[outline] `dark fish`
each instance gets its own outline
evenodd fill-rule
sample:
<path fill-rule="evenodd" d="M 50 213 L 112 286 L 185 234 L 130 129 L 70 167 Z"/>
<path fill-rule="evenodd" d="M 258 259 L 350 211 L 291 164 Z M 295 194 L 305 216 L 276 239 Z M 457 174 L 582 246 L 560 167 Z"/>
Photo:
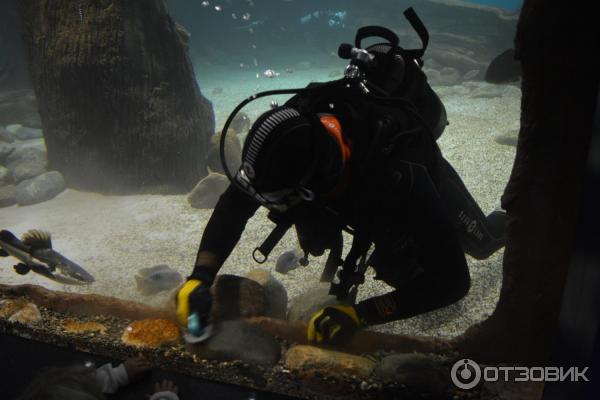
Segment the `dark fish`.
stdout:
<path fill-rule="evenodd" d="M 142 295 L 146 296 L 173 289 L 183 282 L 183 278 L 180 273 L 172 269 L 166 265 L 157 265 L 152 267 L 140 269 L 135 277 L 136 285 L 138 290 Z"/>
<path fill-rule="evenodd" d="M 508 49 L 494 58 L 488 67 L 485 74 L 485 81 L 489 83 L 500 84 L 518 81 L 521 76 L 521 66 L 520 61 L 515 59 L 515 49 Z"/>
<path fill-rule="evenodd" d="M 37 230 L 31 230 L 25 233 L 21 240 L 7 230 L 2 230 L 0 233 L 0 256 L 4 257 L 11 256 L 22 262 L 14 266 L 16 272 L 22 275 L 32 272 L 37 273 L 57 282 L 65 284 L 88 284 L 95 281 L 94 277 L 77 264 L 68 259 L 52 249 L 51 237 L 49 233 Z"/>

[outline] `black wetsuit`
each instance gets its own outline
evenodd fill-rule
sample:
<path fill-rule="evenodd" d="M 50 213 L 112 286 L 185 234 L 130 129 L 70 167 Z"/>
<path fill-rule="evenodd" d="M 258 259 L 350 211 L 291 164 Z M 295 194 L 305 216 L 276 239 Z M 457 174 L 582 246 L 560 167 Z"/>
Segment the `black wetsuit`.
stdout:
<path fill-rule="evenodd" d="M 397 290 L 357 303 L 358 314 L 369 324 L 377 324 L 410 317 L 452 304 L 462 298 L 469 290 L 470 278 L 464 252 L 479 258 L 487 257 L 503 245 L 503 226 L 488 227 L 488 221 L 466 189 L 457 174 L 442 156 L 434 138 L 421 129 L 406 130 L 395 140 L 393 148 L 384 149 L 385 156 L 380 153 L 367 155 L 372 135 L 368 136 L 360 133 L 373 128 L 367 121 L 358 122 L 346 120 L 341 116 L 342 128 L 352 141 L 352 154 L 349 165 L 351 181 L 345 193 L 335 199 L 304 203 L 293 210 L 297 228 L 304 226 L 302 230 L 320 234 L 328 230 L 335 231 L 343 225 L 358 229 L 367 228 L 375 248 L 369 262 L 376 272 L 376 278 L 384 281 Z M 211 251 L 222 261 L 226 260 L 240 238 L 248 219 L 252 217 L 260 204 L 231 184 L 220 199 L 205 229 L 199 251 Z M 376 162 L 367 162 L 368 157 Z"/>

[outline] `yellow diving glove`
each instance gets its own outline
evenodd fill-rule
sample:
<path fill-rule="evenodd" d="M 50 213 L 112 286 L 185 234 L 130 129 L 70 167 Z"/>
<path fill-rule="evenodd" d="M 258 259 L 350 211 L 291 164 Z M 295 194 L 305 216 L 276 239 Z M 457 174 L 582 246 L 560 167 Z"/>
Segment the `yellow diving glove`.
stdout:
<path fill-rule="evenodd" d="M 203 326 L 206 326 L 210 312 L 212 300 L 209 290 L 209 286 L 203 283 L 203 281 L 196 279 L 189 279 L 178 291 L 176 297 L 176 311 L 178 322 L 187 329 L 189 316 L 196 313 L 199 320 Z"/>
<path fill-rule="evenodd" d="M 313 315 L 308 324 L 307 336 L 309 342 L 324 343 L 337 343 L 345 341 L 349 338 L 360 328 L 364 325 L 358 315 L 354 306 L 348 305 L 332 305 L 324 308 Z"/>

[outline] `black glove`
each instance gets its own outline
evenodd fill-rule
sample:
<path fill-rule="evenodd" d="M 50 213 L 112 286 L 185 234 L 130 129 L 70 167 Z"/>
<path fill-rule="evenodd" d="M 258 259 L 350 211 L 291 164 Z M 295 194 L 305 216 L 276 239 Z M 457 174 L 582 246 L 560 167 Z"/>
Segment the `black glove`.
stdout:
<path fill-rule="evenodd" d="M 212 302 L 212 298 L 209 291 L 210 286 L 205 283 L 201 280 L 192 278 L 187 281 L 179 290 L 176 297 L 177 317 L 180 324 L 187 329 L 189 328 L 188 324 L 190 315 L 196 314 L 200 324 L 198 332 L 190 332 L 197 336 L 201 334 L 203 329 L 207 326 Z"/>
<path fill-rule="evenodd" d="M 314 314 L 309 322 L 308 327 L 307 334 L 309 342 L 326 343 L 337 343 L 345 341 L 353 335 L 360 327 L 365 326 L 359 317 L 354 307 L 350 305 L 335 305 L 326 307 Z"/>

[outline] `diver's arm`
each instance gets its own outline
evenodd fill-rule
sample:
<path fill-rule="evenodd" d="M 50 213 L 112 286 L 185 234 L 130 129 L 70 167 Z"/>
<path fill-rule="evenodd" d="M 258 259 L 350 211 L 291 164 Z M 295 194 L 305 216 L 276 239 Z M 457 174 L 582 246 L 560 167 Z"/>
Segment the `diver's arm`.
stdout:
<path fill-rule="evenodd" d="M 361 319 L 368 325 L 384 323 L 417 315 L 450 305 L 465 296 L 469 289 L 470 281 L 467 263 L 456 231 L 429 176 L 423 171 L 413 171 L 413 179 L 410 203 L 412 207 L 408 215 L 412 233 L 416 244 L 418 261 L 422 271 L 417 276 L 394 291 L 381 296 L 371 298 L 357 304 L 357 311 Z"/>
<path fill-rule="evenodd" d="M 212 280 L 219 270 L 238 242 L 245 228 L 247 222 L 254 214 L 260 205 L 244 193 L 234 185 L 230 185 L 219 199 L 203 233 L 196 259 L 194 269 L 190 277 L 202 280 Z"/>

